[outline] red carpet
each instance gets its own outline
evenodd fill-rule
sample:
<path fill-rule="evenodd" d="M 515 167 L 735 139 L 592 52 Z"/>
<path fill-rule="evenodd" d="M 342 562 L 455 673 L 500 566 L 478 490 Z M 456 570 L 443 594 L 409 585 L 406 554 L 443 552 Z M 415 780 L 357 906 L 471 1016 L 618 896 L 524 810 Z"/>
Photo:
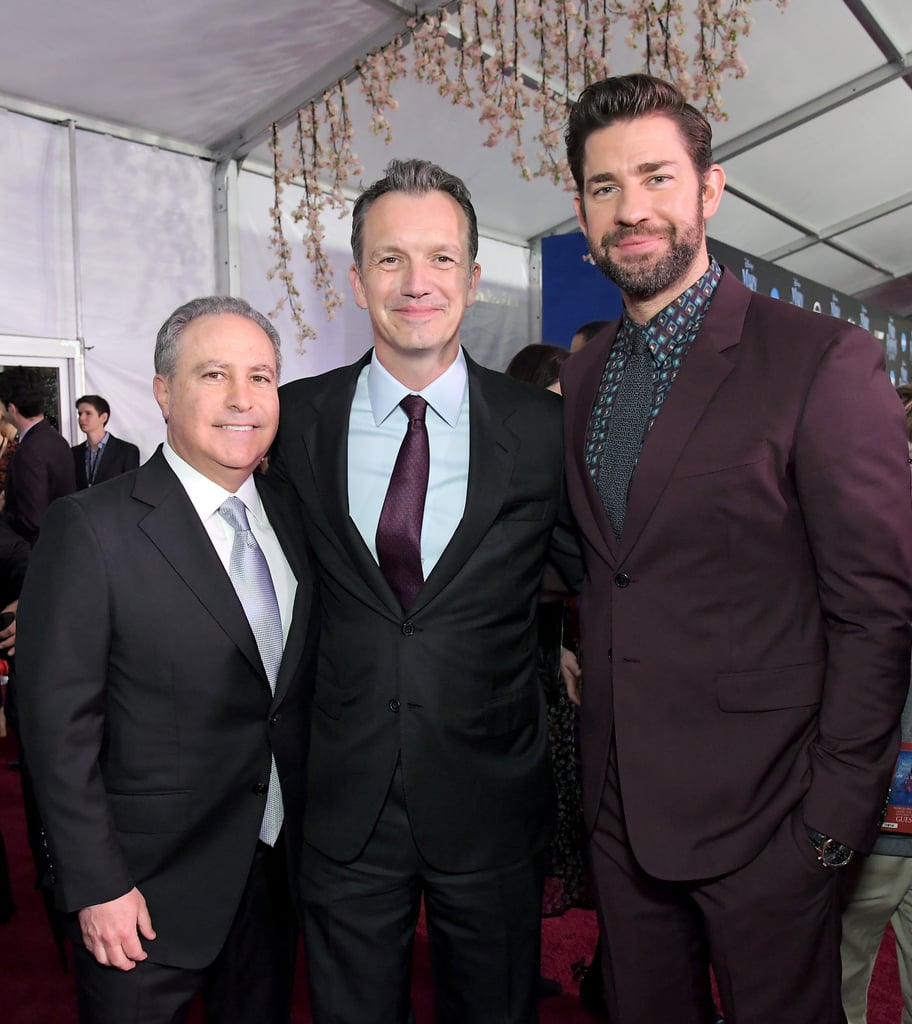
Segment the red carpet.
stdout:
<path fill-rule="evenodd" d="M 52 937 L 45 919 L 41 898 L 33 887 L 34 873 L 26 843 L 18 774 L 5 766 L 15 752 L 10 739 L 0 741 L 0 829 L 5 839 L 17 911 L 7 923 L 0 925 L 0 1018 L 7 1024 L 76 1024 L 75 1002 L 72 987 L 72 975 L 63 973 Z M 594 1024 L 598 1019 L 581 1006 L 571 974 L 571 965 L 582 958 L 588 959 L 595 944 L 596 928 L 593 912 L 573 910 L 562 916 L 543 920 L 543 973 L 562 982 L 565 994 L 542 1002 L 541 1024 Z M 868 1024 L 899 1024 L 902 1008 L 892 933 L 882 945 L 871 988 Z M 416 1024 L 432 1024 L 434 1018 L 431 1000 L 429 967 L 425 937 L 420 933 L 416 944 L 413 988 Z M 303 968 L 298 973 L 293 1024 L 311 1024 Z"/>

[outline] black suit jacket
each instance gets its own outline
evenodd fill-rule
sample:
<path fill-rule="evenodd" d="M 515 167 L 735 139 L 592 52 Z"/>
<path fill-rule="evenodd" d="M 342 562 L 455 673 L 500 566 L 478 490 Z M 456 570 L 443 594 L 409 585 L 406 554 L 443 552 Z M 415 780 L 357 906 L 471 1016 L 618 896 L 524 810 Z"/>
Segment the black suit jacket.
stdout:
<path fill-rule="evenodd" d="M 9 463 L 6 486 L 5 517 L 14 530 L 33 545 L 49 505 L 56 498 L 72 493 L 76 488 L 72 459 L 69 445 L 47 421 L 43 419 L 33 425 L 20 441 Z"/>
<path fill-rule="evenodd" d="M 358 856 L 382 807 L 396 763 L 400 758 L 411 826 L 421 854 L 437 869 L 469 872 L 513 862 L 542 847 L 548 839 L 554 813 L 543 699 L 535 674 L 536 606 L 545 562 L 553 549 L 568 576 L 578 573 L 578 549 L 564 516 L 560 402 L 556 396 L 468 362 L 471 436 L 467 499 L 463 519 L 411 608 L 404 613 L 348 512 L 347 443 L 349 412 L 358 376 L 371 353 L 356 364 L 281 388 L 282 423 L 270 470 L 290 479 L 300 501 L 319 567 L 323 614 L 304 823 L 306 841 L 343 863 Z"/>
<path fill-rule="evenodd" d="M 109 434 L 101 455 L 96 464 L 93 486 L 138 467 L 141 461 L 138 446 Z M 87 440 L 71 448 L 77 489 L 85 489 L 88 485 L 85 461 L 87 445 Z"/>
<path fill-rule="evenodd" d="M 229 579 L 185 491 L 159 452 L 138 470 L 58 502 L 50 512 L 33 556 L 20 602 L 17 650 L 22 738 L 45 830 L 57 905 L 66 912 L 113 899 L 137 885 L 147 901 L 157 939 L 142 942 L 154 962 L 198 969 L 210 963 L 222 946 L 248 875 L 262 818 L 272 751 L 276 755 L 292 842 L 299 836 L 315 626 L 309 557 L 293 513 L 265 481 L 259 491 L 298 582 L 292 626 L 273 698 L 252 632 Z"/>

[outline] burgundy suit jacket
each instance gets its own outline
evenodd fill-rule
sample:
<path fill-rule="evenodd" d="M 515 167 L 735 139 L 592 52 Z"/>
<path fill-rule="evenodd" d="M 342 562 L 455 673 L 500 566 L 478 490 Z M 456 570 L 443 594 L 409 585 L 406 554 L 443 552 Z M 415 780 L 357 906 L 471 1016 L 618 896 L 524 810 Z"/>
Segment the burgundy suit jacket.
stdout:
<path fill-rule="evenodd" d="M 617 542 L 586 465 L 584 444 L 589 416 L 617 326 L 605 331 L 564 365 L 563 380 L 568 493 L 583 537 L 587 574 L 582 597 L 583 699 L 581 725 L 585 812 L 590 828 L 596 821 L 612 734 L 615 739 L 625 817 L 632 851 L 646 871 L 669 880 L 717 876 L 751 861 L 786 816 L 801 803 L 805 823 L 861 851 L 871 848 L 898 746 L 898 718 L 908 687 L 912 606 L 912 504 L 902 408 L 884 372 L 882 348 L 866 331 L 751 292 L 726 270 L 697 337 L 644 443 L 633 478 L 622 539 Z"/>

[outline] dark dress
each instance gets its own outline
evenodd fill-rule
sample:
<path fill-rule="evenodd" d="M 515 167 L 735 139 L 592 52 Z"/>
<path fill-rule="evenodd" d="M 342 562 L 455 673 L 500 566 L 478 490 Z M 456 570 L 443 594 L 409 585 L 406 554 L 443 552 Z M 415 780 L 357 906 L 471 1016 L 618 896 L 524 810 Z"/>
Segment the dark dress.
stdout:
<path fill-rule="evenodd" d="M 576 739 L 577 710 L 569 700 L 560 675 L 560 652 L 564 629 L 565 602 L 561 601 L 541 601 L 538 611 L 539 636 L 538 653 L 538 675 L 546 697 L 551 757 L 557 792 L 557 830 L 548 851 L 542 914 L 546 916 L 556 916 L 573 907 L 592 906 L 586 867 L 586 835 L 583 821 L 580 779 Z"/>

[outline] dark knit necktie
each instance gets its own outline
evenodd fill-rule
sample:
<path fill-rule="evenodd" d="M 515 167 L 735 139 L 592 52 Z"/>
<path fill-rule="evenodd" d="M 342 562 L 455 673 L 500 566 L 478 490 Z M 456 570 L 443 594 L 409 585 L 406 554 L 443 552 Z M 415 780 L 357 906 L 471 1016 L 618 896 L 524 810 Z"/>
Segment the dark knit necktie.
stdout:
<path fill-rule="evenodd" d="M 629 485 L 639 454 L 652 404 L 655 381 L 655 368 L 652 356 L 648 348 L 648 335 L 644 328 L 634 327 L 633 345 L 614 399 L 608 435 L 599 465 L 598 490 L 616 536 L 620 538 L 624 525 Z"/>
<path fill-rule="evenodd" d="M 379 565 L 404 610 L 411 606 L 424 581 L 421 559 L 421 534 L 429 471 L 429 444 L 425 420 L 427 402 L 418 395 L 408 395 L 399 403 L 408 416 L 408 426 L 396 460 L 379 520 L 376 536 L 376 546 Z"/>

